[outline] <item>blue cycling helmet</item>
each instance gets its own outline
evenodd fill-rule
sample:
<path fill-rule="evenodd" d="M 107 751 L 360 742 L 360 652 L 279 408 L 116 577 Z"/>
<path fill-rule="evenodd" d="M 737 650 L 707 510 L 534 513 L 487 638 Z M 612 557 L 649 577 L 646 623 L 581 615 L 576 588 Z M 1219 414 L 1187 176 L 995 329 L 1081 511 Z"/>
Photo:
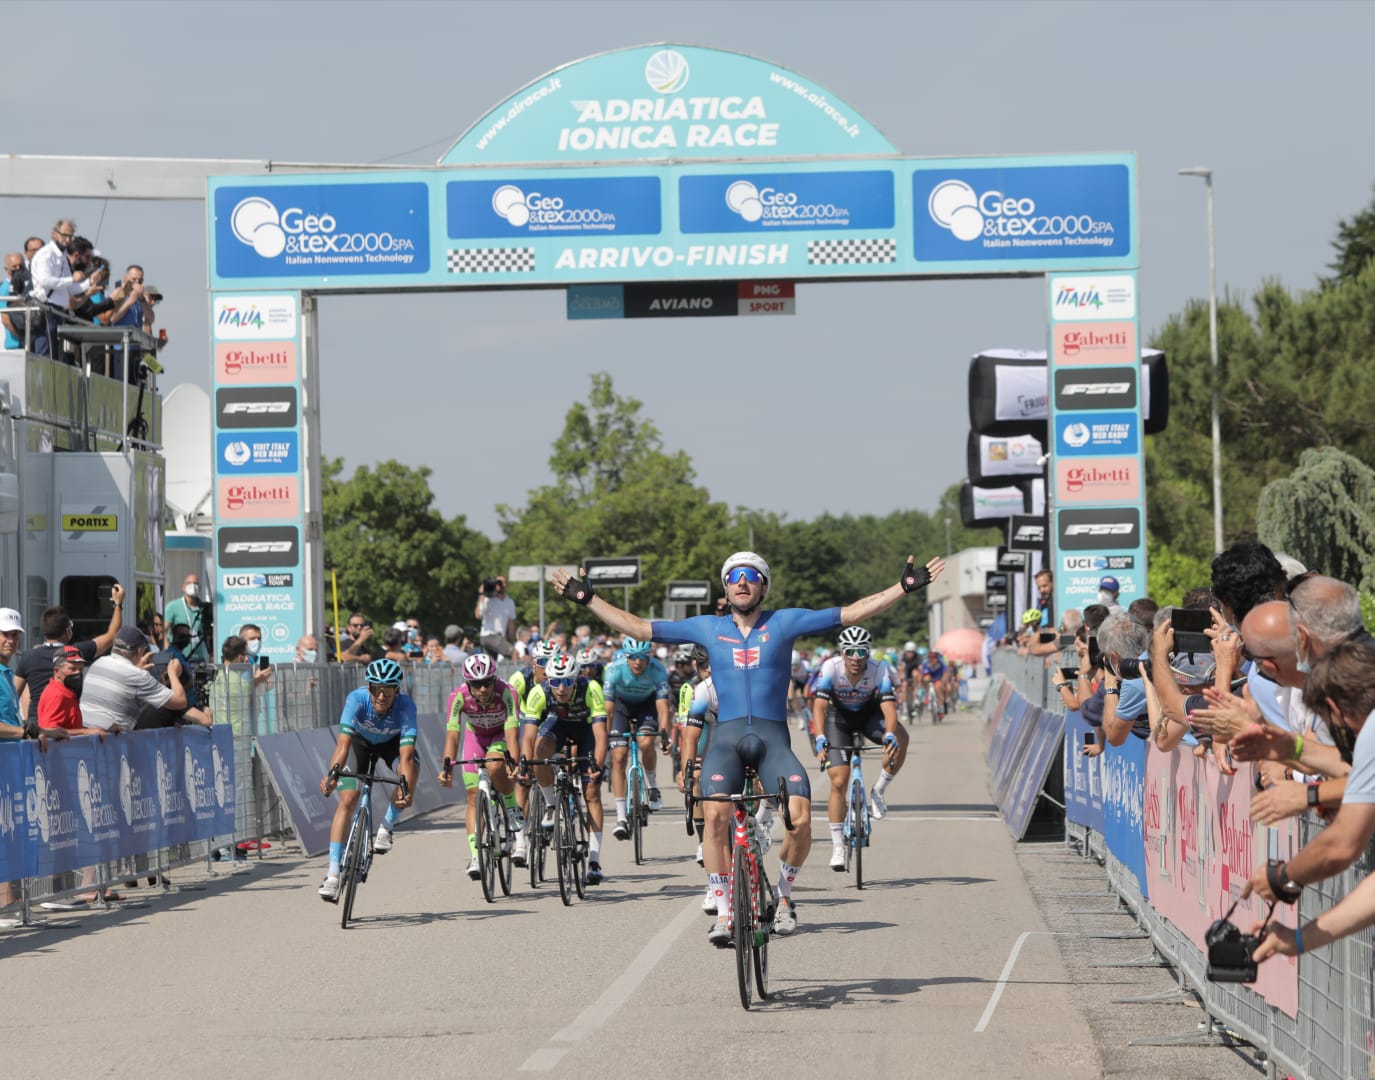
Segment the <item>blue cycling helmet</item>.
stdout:
<path fill-rule="evenodd" d="M 389 658 L 380 658 L 369 664 L 366 670 L 365 678 L 368 684 L 398 687 L 403 683 L 404 674 L 399 664 Z"/>
<path fill-rule="evenodd" d="M 630 637 L 625 637 L 622 643 L 622 650 L 627 658 L 641 657 L 648 658 L 652 651 L 652 643 L 647 641 L 640 641 Z"/>

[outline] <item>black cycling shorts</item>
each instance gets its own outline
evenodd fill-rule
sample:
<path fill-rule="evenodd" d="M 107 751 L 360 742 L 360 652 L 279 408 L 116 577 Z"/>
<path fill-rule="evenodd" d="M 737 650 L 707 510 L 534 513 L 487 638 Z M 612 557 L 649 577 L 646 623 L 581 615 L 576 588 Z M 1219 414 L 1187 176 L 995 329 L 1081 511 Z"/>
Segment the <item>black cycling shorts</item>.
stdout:
<path fill-rule="evenodd" d="M 741 794 L 744 790 L 746 764 L 754 768 L 766 793 L 776 793 L 780 777 L 786 784 L 789 795 L 811 799 L 810 783 L 805 769 L 791 749 L 789 727 L 784 721 L 741 719 L 724 722 L 718 720 L 701 768 L 701 789 L 704 796 Z"/>
<path fill-rule="evenodd" d="M 848 748 L 862 736 L 871 742 L 881 744 L 886 728 L 881 706 L 876 702 L 871 700 L 858 710 L 850 711 L 837 706 L 828 711 L 824 727 L 824 733 L 829 745 L 827 760 L 831 766 L 847 766 L 849 758 Z"/>
<path fill-rule="evenodd" d="M 380 760 L 395 771 L 400 749 L 400 733 L 383 743 L 370 744 L 356 734 L 351 740 L 351 749 L 353 761 L 353 771 L 358 774 L 375 775 L 374 770 L 375 763 Z M 342 777 L 338 785 L 340 790 L 352 790 L 357 788 L 358 782 L 349 777 Z"/>
<path fill-rule="evenodd" d="M 643 702 L 635 703 L 626 703 L 619 699 L 614 700 L 612 714 L 608 716 L 610 740 L 609 745 L 611 749 L 628 747 L 628 739 L 623 735 L 618 738 L 613 733 L 635 732 L 639 736 L 659 735 L 659 723 L 657 699 L 651 698 Z"/>
<path fill-rule="evenodd" d="M 569 743 L 573 743 L 576 747 L 573 752 L 574 756 L 584 756 L 593 757 L 595 750 L 595 736 L 591 724 L 583 720 L 568 720 L 546 719 L 539 729 L 539 739 L 552 738 L 555 744 L 550 748 L 550 754 L 557 752 L 565 752 Z M 584 783 L 588 783 L 595 768 L 595 761 L 580 766 L 579 771 Z"/>

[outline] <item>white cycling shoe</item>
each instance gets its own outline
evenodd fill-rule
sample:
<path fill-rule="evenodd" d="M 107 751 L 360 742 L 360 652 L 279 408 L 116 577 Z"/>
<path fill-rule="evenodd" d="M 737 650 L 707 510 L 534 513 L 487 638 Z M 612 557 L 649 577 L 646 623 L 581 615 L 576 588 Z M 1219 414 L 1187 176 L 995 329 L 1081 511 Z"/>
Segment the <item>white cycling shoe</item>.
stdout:
<path fill-rule="evenodd" d="M 340 889 L 340 877 L 337 875 L 330 875 L 325 878 L 317 893 L 324 901 L 333 903 L 337 902 Z"/>
<path fill-rule="evenodd" d="M 833 846 L 832 854 L 829 865 L 833 871 L 840 872 L 844 872 L 846 868 L 845 863 L 845 850 L 843 846 Z"/>
<path fill-rule="evenodd" d="M 386 853 L 390 851 L 394 845 L 393 836 L 390 830 L 384 826 L 378 828 L 373 841 L 373 853 Z"/>
<path fill-rule="evenodd" d="M 882 820 L 887 816 L 888 810 L 885 798 L 878 791 L 876 786 L 870 793 L 870 812 L 872 817 L 876 820 Z"/>

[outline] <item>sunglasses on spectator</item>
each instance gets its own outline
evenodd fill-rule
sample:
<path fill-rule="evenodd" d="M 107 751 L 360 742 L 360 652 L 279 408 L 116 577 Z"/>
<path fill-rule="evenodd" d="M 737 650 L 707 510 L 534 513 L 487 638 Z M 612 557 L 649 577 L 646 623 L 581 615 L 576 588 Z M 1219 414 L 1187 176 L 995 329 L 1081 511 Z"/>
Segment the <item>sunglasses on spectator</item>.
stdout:
<path fill-rule="evenodd" d="M 468 680 L 467 685 L 471 690 L 490 689 L 494 686 L 494 676 L 489 678 L 478 680 Z"/>
<path fill-rule="evenodd" d="M 863 659 L 868 657 L 869 653 L 869 649 L 865 647 L 848 647 L 841 650 L 843 655 L 847 658 Z"/>
<path fill-rule="evenodd" d="M 550 678 L 546 680 L 548 686 L 552 689 L 566 689 L 574 687 L 577 681 L 576 678 L 568 677 L 562 678 Z"/>
<path fill-rule="evenodd" d="M 1261 656 L 1252 654 L 1248 648 L 1243 645 L 1242 652 L 1242 660 L 1259 664 L 1260 662 L 1268 660 L 1273 661 L 1277 660 L 1275 656 Z"/>
<path fill-rule="evenodd" d="M 1286 581 L 1283 590 L 1284 595 L 1290 606 L 1294 606 L 1293 594 L 1298 587 L 1311 578 L 1322 575 L 1320 570 L 1308 570 Z"/>
<path fill-rule="evenodd" d="M 364 625 L 362 622 L 350 622 L 347 626 L 351 629 L 362 629 Z"/>
<path fill-rule="evenodd" d="M 726 574 L 726 584 L 736 584 L 743 581 L 753 584 L 762 581 L 762 573 L 751 567 L 735 567 Z"/>

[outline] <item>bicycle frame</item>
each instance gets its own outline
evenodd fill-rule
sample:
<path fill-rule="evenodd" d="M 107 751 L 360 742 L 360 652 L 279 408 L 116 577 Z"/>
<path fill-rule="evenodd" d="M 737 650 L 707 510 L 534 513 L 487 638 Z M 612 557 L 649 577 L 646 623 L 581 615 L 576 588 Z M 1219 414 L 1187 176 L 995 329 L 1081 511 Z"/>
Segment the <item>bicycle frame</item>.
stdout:
<path fill-rule="evenodd" d="M 640 866 L 643 862 L 643 829 L 649 822 L 649 793 L 638 742 L 640 736 L 633 732 L 612 732 L 610 738 L 627 737 L 628 755 L 626 766 L 628 820 L 632 833 L 635 863 Z"/>
<path fill-rule="evenodd" d="M 340 867 L 343 901 L 341 905 L 341 928 L 347 929 L 352 913 L 354 898 L 358 884 L 366 881 L 373 857 L 372 842 L 373 837 L 371 792 L 373 783 L 378 782 L 398 786 L 404 794 L 409 789 L 404 776 L 394 779 L 367 774 L 352 773 L 336 767 L 330 771 L 336 781 L 342 777 L 351 777 L 359 781 L 359 799 L 350 826 Z"/>

